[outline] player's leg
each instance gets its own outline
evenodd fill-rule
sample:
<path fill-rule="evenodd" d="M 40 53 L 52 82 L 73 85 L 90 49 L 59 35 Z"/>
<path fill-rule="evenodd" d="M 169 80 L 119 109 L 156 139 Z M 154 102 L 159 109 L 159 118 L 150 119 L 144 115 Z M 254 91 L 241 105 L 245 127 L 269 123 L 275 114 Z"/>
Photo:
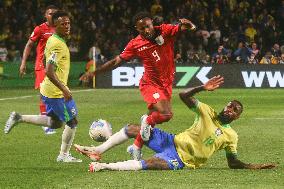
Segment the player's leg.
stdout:
<path fill-rule="evenodd" d="M 66 124 L 62 134 L 62 140 L 60 150 L 60 152 L 57 158 L 57 162 L 82 162 L 82 160 L 72 157 L 70 153 L 70 149 L 72 145 L 75 136 L 76 130 L 78 123 L 76 117 L 78 113 L 76 105 L 73 99 L 68 101 L 66 101 L 62 98 L 60 99 L 54 99 L 55 103 L 53 108 L 54 112 L 58 117 L 60 120 L 65 122 Z"/>
<path fill-rule="evenodd" d="M 40 87 L 41 82 L 44 80 L 45 74 L 45 70 L 43 69 L 41 70 L 35 70 L 35 89 L 39 89 Z M 41 95 L 40 98 L 39 105 L 40 115 L 47 115 L 46 108 L 46 106 L 42 100 Z M 57 132 L 55 130 L 45 126 L 46 125 L 42 125 L 43 131 L 44 129 L 45 134 L 53 134 Z"/>
<path fill-rule="evenodd" d="M 171 109 L 171 102 L 170 102 L 172 90 L 171 86 L 168 87 L 163 89 L 159 88 L 149 85 L 140 85 L 140 87 L 141 93 L 144 99 L 147 103 L 148 104 L 149 114 L 147 115 L 142 116 L 141 121 L 141 129 L 140 133 L 136 138 L 133 145 L 134 149 L 139 151 L 142 147 L 144 143 L 144 141 L 148 141 L 149 140 L 151 128 L 152 128 L 157 124 L 161 124 L 161 123 L 169 121 L 172 117 L 173 115 Z"/>
<path fill-rule="evenodd" d="M 43 125 L 47 127 L 54 128 L 60 128 L 62 125 L 62 123 L 50 116 L 44 115 L 22 115 L 16 112 L 12 112 L 9 117 L 5 124 L 4 133 L 8 134 L 18 123 L 30 123 L 34 125 L 41 126 Z"/>
<path fill-rule="evenodd" d="M 119 131 L 111 136 L 110 137 L 109 139 L 100 145 L 98 146 L 83 146 L 76 144 L 74 144 L 75 149 L 80 153 L 90 158 L 91 160 L 96 161 L 100 160 L 101 159 L 101 155 L 113 147 L 123 143 L 129 139 L 129 138 L 133 138 L 136 137 L 140 130 L 140 126 L 131 124 L 124 127 Z"/>
<path fill-rule="evenodd" d="M 43 123 L 42 127 L 44 131 L 44 133 L 48 135 L 53 134 L 57 133 L 56 132 L 55 129 L 49 128 L 51 127 L 46 127 L 45 123 L 44 125 Z M 43 102 L 40 96 L 40 104 L 39 106 L 40 110 L 40 114 L 43 115 L 47 115 L 46 108 L 46 106 Z"/>

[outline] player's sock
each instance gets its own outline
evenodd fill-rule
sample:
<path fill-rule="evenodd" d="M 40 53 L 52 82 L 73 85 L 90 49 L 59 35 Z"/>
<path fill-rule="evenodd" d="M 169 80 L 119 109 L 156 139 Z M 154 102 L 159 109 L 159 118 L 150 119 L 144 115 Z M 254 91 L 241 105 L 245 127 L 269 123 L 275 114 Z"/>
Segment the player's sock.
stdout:
<path fill-rule="evenodd" d="M 42 125 L 47 126 L 51 126 L 51 119 L 52 121 L 51 117 L 44 115 L 22 115 L 21 118 L 22 118 L 22 122 L 30 123 L 42 126 Z"/>
<path fill-rule="evenodd" d="M 41 98 L 40 101 L 39 107 L 41 115 L 46 115 L 46 106 L 43 102 Z"/>
<path fill-rule="evenodd" d="M 136 171 L 138 170 L 142 170 L 142 165 L 141 161 L 133 160 L 129 160 L 127 161 L 112 163 L 101 163 L 101 164 L 104 170 L 105 169 L 114 170 L 123 171 L 132 170 Z"/>
<path fill-rule="evenodd" d="M 158 124 L 169 121 L 172 118 L 173 114 L 171 112 L 167 114 L 163 114 L 157 111 L 152 112 L 150 115 L 149 114 L 146 120 L 147 123 L 153 127 L 157 124 Z"/>
<path fill-rule="evenodd" d="M 93 147 L 96 152 L 100 154 L 104 153 L 104 152 L 113 147 L 124 142 L 129 139 L 129 138 L 126 133 L 125 127 L 123 128 L 119 131 L 111 136 L 110 137 L 109 139 L 100 145 L 95 147 Z"/>
<path fill-rule="evenodd" d="M 65 125 L 65 128 L 62 134 L 62 140 L 60 152 L 60 155 L 68 154 L 70 149 L 75 136 L 76 128 L 77 127 L 73 128 L 69 127 L 70 126 Z"/>
<path fill-rule="evenodd" d="M 141 149 L 143 146 L 144 142 L 142 138 L 140 133 L 139 132 L 135 139 L 134 143 L 134 147 L 137 149 Z"/>

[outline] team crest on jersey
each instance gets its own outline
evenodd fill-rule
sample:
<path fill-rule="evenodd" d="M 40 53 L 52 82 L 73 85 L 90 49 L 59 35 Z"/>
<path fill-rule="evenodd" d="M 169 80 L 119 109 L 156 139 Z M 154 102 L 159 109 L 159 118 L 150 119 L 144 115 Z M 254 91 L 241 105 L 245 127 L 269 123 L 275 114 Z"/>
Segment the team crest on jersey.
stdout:
<path fill-rule="evenodd" d="M 72 115 L 74 116 L 78 113 L 76 113 L 76 109 L 73 107 L 71 110 Z"/>
<path fill-rule="evenodd" d="M 160 96 L 160 94 L 158 93 L 154 93 L 153 96 L 154 99 L 158 99 Z"/>
<path fill-rule="evenodd" d="M 217 128 L 215 131 L 215 135 L 218 136 L 222 135 L 223 133 L 221 129 Z"/>

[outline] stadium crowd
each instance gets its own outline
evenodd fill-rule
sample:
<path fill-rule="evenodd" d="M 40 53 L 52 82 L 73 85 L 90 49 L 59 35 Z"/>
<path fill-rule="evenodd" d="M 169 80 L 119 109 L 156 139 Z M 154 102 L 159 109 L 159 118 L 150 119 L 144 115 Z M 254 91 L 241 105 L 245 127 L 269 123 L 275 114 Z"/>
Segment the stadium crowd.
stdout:
<path fill-rule="evenodd" d="M 178 23 L 178 19 L 183 17 L 191 19 L 197 26 L 196 32 L 188 32 L 179 36 L 175 48 L 175 59 L 177 64 L 212 64 L 242 63 L 247 64 L 284 64 L 284 0 L 276 0 L 272 1 L 264 0 L 155 0 L 114 0 L 96 1 L 88 0 L 84 1 L 68 0 L 58 0 L 54 1 L 34 0 L 29 1 L 19 0 L 5 0 L 0 2 L 0 61 L 5 61 L 20 62 L 24 47 L 35 26 L 44 21 L 43 14 L 46 6 L 53 4 L 70 13 L 72 21 L 71 36 L 69 43 L 70 50 L 73 60 L 81 60 L 92 59 L 93 54 L 92 49 L 96 46 L 96 55 L 97 59 L 102 61 L 111 59 L 115 55 L 120 53 L 131 38 L 135 37 L 136 34 L 131 20 L 134 14 L 139 11 L 147 11 L 151 13 L 157 25 L 163 22 L 168 23 Z M 34 53 L 29 59 L 33 60 L 35 55 Z"/>

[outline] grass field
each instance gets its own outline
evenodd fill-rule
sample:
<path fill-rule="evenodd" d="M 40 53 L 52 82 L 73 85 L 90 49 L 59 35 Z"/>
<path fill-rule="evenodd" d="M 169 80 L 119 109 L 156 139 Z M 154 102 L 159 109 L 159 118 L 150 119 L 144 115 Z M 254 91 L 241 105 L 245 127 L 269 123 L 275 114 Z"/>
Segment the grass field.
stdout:
<path fill-rule="evenodd" d="M 284 90 L 227 90 L 221 89 L 214 92 L 204 92 L 197 95 L 198 99 L 210 105 L 218 111 L 231 99 L 237 99 L 243 102 L 245 110 L 241 118 L 231 125 L 239 133 L 239 143 L 238 147 L 239 159 L 248 162 L 260 163 L 265 162 L 274 162 L 279 164 L 278 168 L 273 170 L 230 170 L 227 166 L 226 159 L 223 151 L 216 153 L 202 168 L 194 170 L 186 169 L 178 171 L 160 171 L 118 172 L 106 171 L 91 173 L 87 172 L 89 160 L 72 150 L 72 154 L 83 159 L 83 163 L 77 164 L 60 164 L 55 162 L 60 146 L 62 129 L 57 130 L 57 135 L 45 136 L 39 127 L 26 124 L 16 126 L 9 135 L 4 135 L 2 130 L 10 112 L 16 110 L 21 113 L 32 114 L 38 114 L 38 101 L 39 97 L 37 91 L 25 89 L 20 90 L 0 90 L 0 123 L 1 127 L 0 140 L 0 188 L 121 188 L 176 188 L 284 188 L 284 105 Z M 103 118 L 112 123 L 114 132 L 118 131 L 123 125 L 129 122 L 138 123 L 141 115 L 146 112 L 146 107 L 140 96 L 138 89 L 127 89 L 121 90 L 115 89 L 101 90 L 100 89 L 85 91 L 74 90 L 73 96 L 79 109 L 79 125 L 75 139 L 75 143 L 87 145 L 91 144 L 96 145 L 88 135 L 88 129 L 91 122 L 98 118 Z M 183 105 L 177 97 L 178 90 L 174 90 L 173 99 L 173 106 L 174 118 L 168 123 L 158 126 L 171 133 L 177 133 L 189 127 L 193 121 L 194 114 Z M 103 161 L 109 162 L 130 159 L 125 149 L 133 141 L 118 146 L 104 154 Z M 144 147 L 144 157 L 150 157 L 153 153 Z M 25 97 L 20 99 L 9 99 L 20 96 Z"/>

